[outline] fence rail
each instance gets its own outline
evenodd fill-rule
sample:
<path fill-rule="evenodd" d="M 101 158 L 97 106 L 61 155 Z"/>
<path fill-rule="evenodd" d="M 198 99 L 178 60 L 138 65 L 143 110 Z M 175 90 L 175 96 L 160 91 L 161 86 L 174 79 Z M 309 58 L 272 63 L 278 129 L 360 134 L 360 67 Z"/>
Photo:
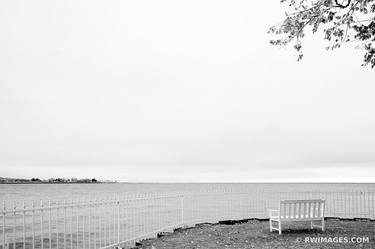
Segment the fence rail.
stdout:
<path fill-rule="evenodd" d="M 269 192 L 247 191 L 245 192 L 222 192 L 192 193 L 161 195 L 159 194 L 118 197 L 110 199 L 70 201 L 45 201 L 26 203 L 4 202 L 1 213 L 0 228 L 0 249 L 24 249 L 28 248 L 35 249 L 54 249 L 99 249 L 120 247 L 125 248 L 133 246 L 135 241 L 154 236 L 161 231 L 169 230 L 186 225 L 191 225 L 202 222 L 215 222 L 226 219 L 267 218 L 266 208 L 277 207 L 279 199 L 313 199 L 320 198 L 326 200 L 326 216 L 349 218 L 366 218 L 375 219 L 375 192 L 358 191 L 354 192 Z"/>

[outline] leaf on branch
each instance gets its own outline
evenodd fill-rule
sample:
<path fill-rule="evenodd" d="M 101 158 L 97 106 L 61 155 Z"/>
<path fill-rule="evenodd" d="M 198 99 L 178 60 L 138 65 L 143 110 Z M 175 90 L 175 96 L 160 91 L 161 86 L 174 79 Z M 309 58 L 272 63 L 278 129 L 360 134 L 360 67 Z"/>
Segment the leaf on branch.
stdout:
<path fill-rule="evenodd" d="M 286 16 L 281 25 L 273 26 L 269 29 L 268 33 L 279 37 L 270 41 L 272 45 L 285 46 L 292 42 L 294 48 L 298 53 L 297 61 L 302 60 L 302 41 L 307 31 L 314 33 L 318 32 L 323 25 L 324 39 L 333 44 L 326 47 L 327 50 L 332 50 L 340 47 L 345 43 L 349 43 L 353 42 L 366 44 L 366 52 L 363 65 L 370 65 L 375 68 L 375 54 L 374 47 L 369 42 L 375 42 L 375 0 L 288 0 L 281 0 L 281 3 L 287 3 L 292 11 L 286 12 Z M 361 17 L 361 21 L 358 17 Z"/>

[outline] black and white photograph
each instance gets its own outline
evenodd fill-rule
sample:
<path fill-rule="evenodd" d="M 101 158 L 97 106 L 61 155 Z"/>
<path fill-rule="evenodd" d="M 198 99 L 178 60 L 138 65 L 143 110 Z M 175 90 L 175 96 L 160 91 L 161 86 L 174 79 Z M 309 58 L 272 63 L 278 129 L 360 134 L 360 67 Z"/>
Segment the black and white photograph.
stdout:
<path fill-rule="evenodd" d="M 272 0 L 266 1 L 232 0 L 0 0 L 0 249 L 286 249 L 375 248 L 375 0 Z"/>

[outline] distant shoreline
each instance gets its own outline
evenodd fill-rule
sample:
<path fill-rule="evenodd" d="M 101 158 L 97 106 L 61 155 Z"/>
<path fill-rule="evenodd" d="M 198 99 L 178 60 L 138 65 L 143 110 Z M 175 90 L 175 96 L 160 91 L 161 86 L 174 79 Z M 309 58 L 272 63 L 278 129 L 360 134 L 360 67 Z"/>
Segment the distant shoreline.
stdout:
<path fill-rule="evenodd" d="M 112 181 L 104 182 L 35 182 L 29 181 L 31 182 L 0 182 L 0 185 L 5 184 L 225 184 L 260 184 L 286 184 L 284 185 L 293 184 L 307 184 L 305 185 L 314 184 L 345 184 L 349 185 L 352 184 L 375 184 L 375 182 L 232 182 L 178 182 L 115 182 L 117 181 L 110 182 Z"/>
<path fill-rule="evenodd" d="M 0 185 L 5 184 L 38 184 L 115 184 L 119 182 L 0 182 Z"/>
<path fill-rule="evenodd" d="M 81 179 L 75 178 L 51 178 L 47 179 L 33 178 L 28 179 L 22 178 L 10 178 L 0 177 L 0 184 L 70 184 L 85 183 L 89 184 L 106 183 L 116 183 L 116 181 L 110 180 L 98 180 L 95 178 L 85 178 Z"/>

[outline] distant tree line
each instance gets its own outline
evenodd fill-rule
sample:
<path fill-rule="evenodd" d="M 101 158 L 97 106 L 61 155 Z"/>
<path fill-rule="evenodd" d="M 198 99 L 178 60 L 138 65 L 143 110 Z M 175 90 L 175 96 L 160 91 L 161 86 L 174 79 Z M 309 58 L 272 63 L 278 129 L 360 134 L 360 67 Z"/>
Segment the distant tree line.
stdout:
<path fill-rule="evenodd" d="M 47 183 L 100 183 L 102 182 L 94 178 L 76 179 L 78 178 L 51 178 L 47 180 L 42 180 L 39 178 L 33 177 L 35 178 L 28 179 L 12 178 L 8 178 L 0 177 L 0 183 Z M 111 181 L 107 181 L 105 182 L 109 182 Z"/>
<path fill-rule="evenodd" d="M 68 178 L 51 178 L 47 180 L 47 181 L 51 183 L 98 183 L 98 180 L 94 178 L 90 179 L 86 179 Z"/>

